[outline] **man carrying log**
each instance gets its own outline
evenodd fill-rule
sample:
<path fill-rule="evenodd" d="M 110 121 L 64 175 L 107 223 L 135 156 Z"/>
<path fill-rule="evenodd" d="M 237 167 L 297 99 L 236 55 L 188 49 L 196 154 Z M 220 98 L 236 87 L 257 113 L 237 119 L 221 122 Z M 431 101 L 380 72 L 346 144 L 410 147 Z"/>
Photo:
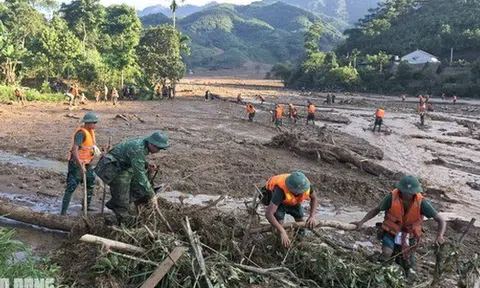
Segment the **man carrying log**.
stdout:
<path fill-rule="evenodd" d="M 283 174 L 271 177 L 262 189 L 262 203 L 268 206 L 265 215 L 270 224 L 277 229 L 281 237 L 281 242 L 283 246 L 289 246 L 291 242 L 289 237 L 282 225 L 286 214 L 293 216 L 296 222 L 300 222 L 304 221 L 304 211 L 301 205 L 303 201 L 310 199 L 310 215 L 306 222 L 308 228 L 312 228 L 316 226 L 315 213 L 317 206 L 317 197 L 311 187 L 310 182 L 304 174 L 300 172 L 294 172 L 290 174 Z"/>
<path fill-rule="evenodd" d="M 90 112 L 85 114 L 82 120 L 83 125 L 77 128 L 74 134 L 70 151 L 68 166 L 67 181 L 67 185 L 62 203 L 61 215 L 66 215 L 69 204 L 78 184 L 83 183 L 83 179 L 86 179 L 87 195 L 87 210 L 91 210 L 90 205 L 95 184 L 95 174 L 90 164 L 96 155 L 100 155 L 100 151 L 96 146 L 95 132 L 94 132 L 96 124 L 99 120 L 95 114 Z M 82 176 L 86 173 L 86 177 Z"/>
<path fill-rule="evenodd" d="M 114 211 L 117 217 L 118 223 L 126 223 L 130 217 L 130 203 L 141 204 L 153 199 L 154 191 L 147 175 L 147 165 L 146 155 L 156 153 L 169 147 L 168 138 L 163 132 L 159 131 L 147 137 L 141 137 L 126 139 L 118 144 L 100 160 L 95 171 L 100 178 L 105 181 L 105 174 L 112 172 L 107 170 L 109 166 L 101 163 L 103 159 L 107 159 L 116 169 L 113 175 L 109 175 L 109 180 L 107 184 L 110 186 L 111 198 L 106 204 L 106 207 Z M 157 204 L 152 202 L 153 206 Z"/>
<path fill-rule="evenodd" d="M 256 111 L 253 105 L 249 103 L 246 105 L 246 109 L 248 114 L 248 120 L 249 122 L 253 122 L 253 119 L 255 115 Z"/>
<path fill-rule="evenodd" d="M 356 225 L 358 230 L 365 223 L 380 213 L 380 211 L 385 211 L 385 218 L 381 226 L 379 237 L 382 242 L 382 252 L 380 261 L 385 262 L 393 256 L 401 253 L 401 262 L 403 259 L 403 266 L 408 275 L 414 271 L 410 269 L 414 264 L 414 258 L 413 253 L 419 242 L 422 235 L 422 223 L 423 217 L 432 218 L 436 221 L 438 225 L 436 239 L 436 244 L 441 246 L 444 242 L 444 235 L 446 227 L 446 223 L 442 216 L 435 210 L 431 203 L 422 196 L 421 192 L 423 190 L 417 177 L 411 176 L 404 176 L 397 185 L 395 189 L 382 200 L 379 206 L 369 211 L 361 221 L 352 223 Z"/>
<path fill-rule="evenodd" d="M 376 127 L 378 126 L 378 132 L 382 131 L 381 130 L 381 127 L 383 123 L 383 120 L 385 116 L 385 112 L 382 108 L 378 108 L 375 115 L 376 118 L 375 119 L 374 126 L 372 132 L 375 132 Z"/>

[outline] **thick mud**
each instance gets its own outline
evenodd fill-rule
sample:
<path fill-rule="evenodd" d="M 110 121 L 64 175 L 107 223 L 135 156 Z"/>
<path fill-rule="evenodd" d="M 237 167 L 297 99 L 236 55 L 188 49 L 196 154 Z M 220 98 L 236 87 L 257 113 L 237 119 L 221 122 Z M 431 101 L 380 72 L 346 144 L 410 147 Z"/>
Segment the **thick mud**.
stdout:
<path fill-rule="evenodd" d="M 162 196 L 169 201 L 205 205 L 223 195 L 228 196 L 216 206 L 222 209 L 243 209 L 255 191 L 255 185 L 261 187 L 270 176 L 295 170 L 303 170 L 311 180 L 321 200 L 318 214 L 320 218 L 349 222 L 360 218 L 390 192 L 401 174 L 412 174 L 420 176 L 427 195 L 438 209 L 450 219 L 457 218 L 468 220 L 472 217 L 480 217 L 479 167 L 480 157 L 479 122 L 480 102 L 463 100 L 454 105 L 440 99 L 433 99 L 436 112 L 427 116 L 425 128 L 418 128 L 419 117 L 415 113 L 417 100 L 412 98 L 403 103 L 397 98 L 374 95 L 337 94 L 336 105 L 323 104 L 325 94 L 302 93 L 282 89 L 277 81 L 194 79 L 185 81 L 178 87 L 179 95 L 175 100 L 140 102 L 122 102 L 116 107 L 108 103 L 90 103 L 71 111 L 64 104 L 30 103 L 25 107 L 15 106 L 0 106 L 2 127 L 0 134 L 0 197 L 37 209 L 58 214 L 66 178 L 66 163 L 73 133 L 85 111 L 95 111 L 101 120 L 97 127 L 97 141 L 100 146 L 106 145 L 110 136 L 114 145 L 127 137 L 146 135 L 158 129 L 164 130 L 170 138 L 171 149 L 147 157 L 161 168 L 155 182 L 169 184 L 169 190 Z M 306 126 L 303 117 L 295 125 L 285 118 L 283 126 L 278 129 L 271 123 L 270 111 L 275 103 L 296 103 L 301 116 L 306 115 L 306 100 L 316 103 L 318 116 L 317 126 Z M 313 157 L 284 145 L 272 145 L 277 136 L 285 133 L 301 134 L 309 148 L 336 147 L 348 152 L 342 156 Z M 257 114 L 253 123 L 247 121 L 245 108 L 231 101 L 204 101 L 205 90 L 234 100 L 239 93 L 247 101 L 257 104 Z M 384 107 L 387 111 L 383 133 L 372 133 L 374 113 L 377 107 Z M 79 187 L 68 213 L 79 214 L 82 194 Z M 357 163 L 369 162 L 391 172 L 373 174 Z M 99 182 L 95 190 L 94 205 L 99 210 L 104 187 Z M 260 106 L 257 97 L 258 93 L 266 96 L 267 102 Z M 123 120 L 116 114 L 137 115 L 143 122 L 134 117 Z M 345 161 L 345 155 L 350 155 L 359 161 Z"/>

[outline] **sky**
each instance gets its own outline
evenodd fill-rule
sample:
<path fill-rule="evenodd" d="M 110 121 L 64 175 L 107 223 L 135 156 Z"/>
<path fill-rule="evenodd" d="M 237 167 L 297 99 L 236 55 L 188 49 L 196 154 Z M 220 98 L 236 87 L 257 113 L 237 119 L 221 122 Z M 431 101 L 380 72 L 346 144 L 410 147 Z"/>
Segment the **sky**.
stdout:
<path fill-rule="evenodd" d="M 165 0 L 100 0 L 101 3 L 106 6 L 113 4 L 120 4 L 120 3 L 129 5 L 134 7 L 139 10 L 149 6 L 159 5 L 158 4 L 168 7 L 171 1 Z M 254 1 L 250 0 L 215 0 L 215 2 L 224 3 L 230 3 L 242 5 L 249 4 Z M 182 5 L 188 4 L 201 6 L 213 1 L 211 0 L 186 0 Z M 68 1 L 63 1 L 66 2 Z M 182 1 L 177 1 L 180 2 Z"/>

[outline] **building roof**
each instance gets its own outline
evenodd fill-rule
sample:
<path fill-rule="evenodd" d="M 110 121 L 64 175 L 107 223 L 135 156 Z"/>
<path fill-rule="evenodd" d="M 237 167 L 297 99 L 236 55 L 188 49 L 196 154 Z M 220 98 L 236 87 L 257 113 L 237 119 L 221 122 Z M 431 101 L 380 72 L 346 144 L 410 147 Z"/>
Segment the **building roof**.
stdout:
<path fill-rule="evenodd" d="M 439 63 L 440 62 L 437 57 L 429 53 L 422 50 L 417 49 L 417 50 L 410 53 L 406 55 L 401 58 L 401 61 L 408 61 L 408 63 L 413 64 L 437 63 Z"/>

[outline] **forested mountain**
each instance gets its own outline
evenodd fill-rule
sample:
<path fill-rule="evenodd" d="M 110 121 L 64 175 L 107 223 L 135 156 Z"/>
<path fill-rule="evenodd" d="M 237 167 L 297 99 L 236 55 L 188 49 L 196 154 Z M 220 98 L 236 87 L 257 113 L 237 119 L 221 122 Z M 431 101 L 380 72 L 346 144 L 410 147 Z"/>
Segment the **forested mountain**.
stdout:
<path fill-rule="evenodd" d="M 191 45 L 192 55 L 186 58 L 187 64 L 192 67 L 205 67 L 213 69 L 238 67 L 249 61 L 273 64 L 280 61 L 295 60 L 301 59 L 304 53 L 303 44 L 303 35 L 312 24 L 319 21 L 324 27 L 323 36 L 319 46 L 323 50 L 331 50 L 344 38 L 338 29 L 331 24 L 331 20 L 283 3 L 268 4 L 260 2 L 245 6 L 238 6 L 226 4 L 218 5 L 198 12 L 179 20 L 177 24 L 180 29 L 191 38 Z M 144 27 L 166 23 L 167 19 L 163 14 L 155 14 L 140 18 Z M 340 27 L 341 23 L 333 22 Z"/>
<path fill-rule="evenodd" d="M 359 21 L 357 28 L 345 31 L 350 36 L 345 44 L 338 50 L 342 55 L 356 48 L 364 53 L 376 53 L 381 50 L 394 55 L 404 55 L 416 49 L 421 49 L 437 56 L 442 60 L 449 59 L 451 47 L 455 49 L 455 58 L 473 61 L 479 57 L 480 45 L 480 2 L 469 0 L 393 0 L 381 5 L 375 12 Z"/>
<path fill-rule="evenodd" d="M 344 21 L 351 24 L 355 23 L 359 19 L 368 14 L 368 10 L 376 8 L 378 4 L 385 0 L 264 0 L 268 3 L 273 3 L 279 1 L 298 7 L 311 12 L 318 13 Z"/>

